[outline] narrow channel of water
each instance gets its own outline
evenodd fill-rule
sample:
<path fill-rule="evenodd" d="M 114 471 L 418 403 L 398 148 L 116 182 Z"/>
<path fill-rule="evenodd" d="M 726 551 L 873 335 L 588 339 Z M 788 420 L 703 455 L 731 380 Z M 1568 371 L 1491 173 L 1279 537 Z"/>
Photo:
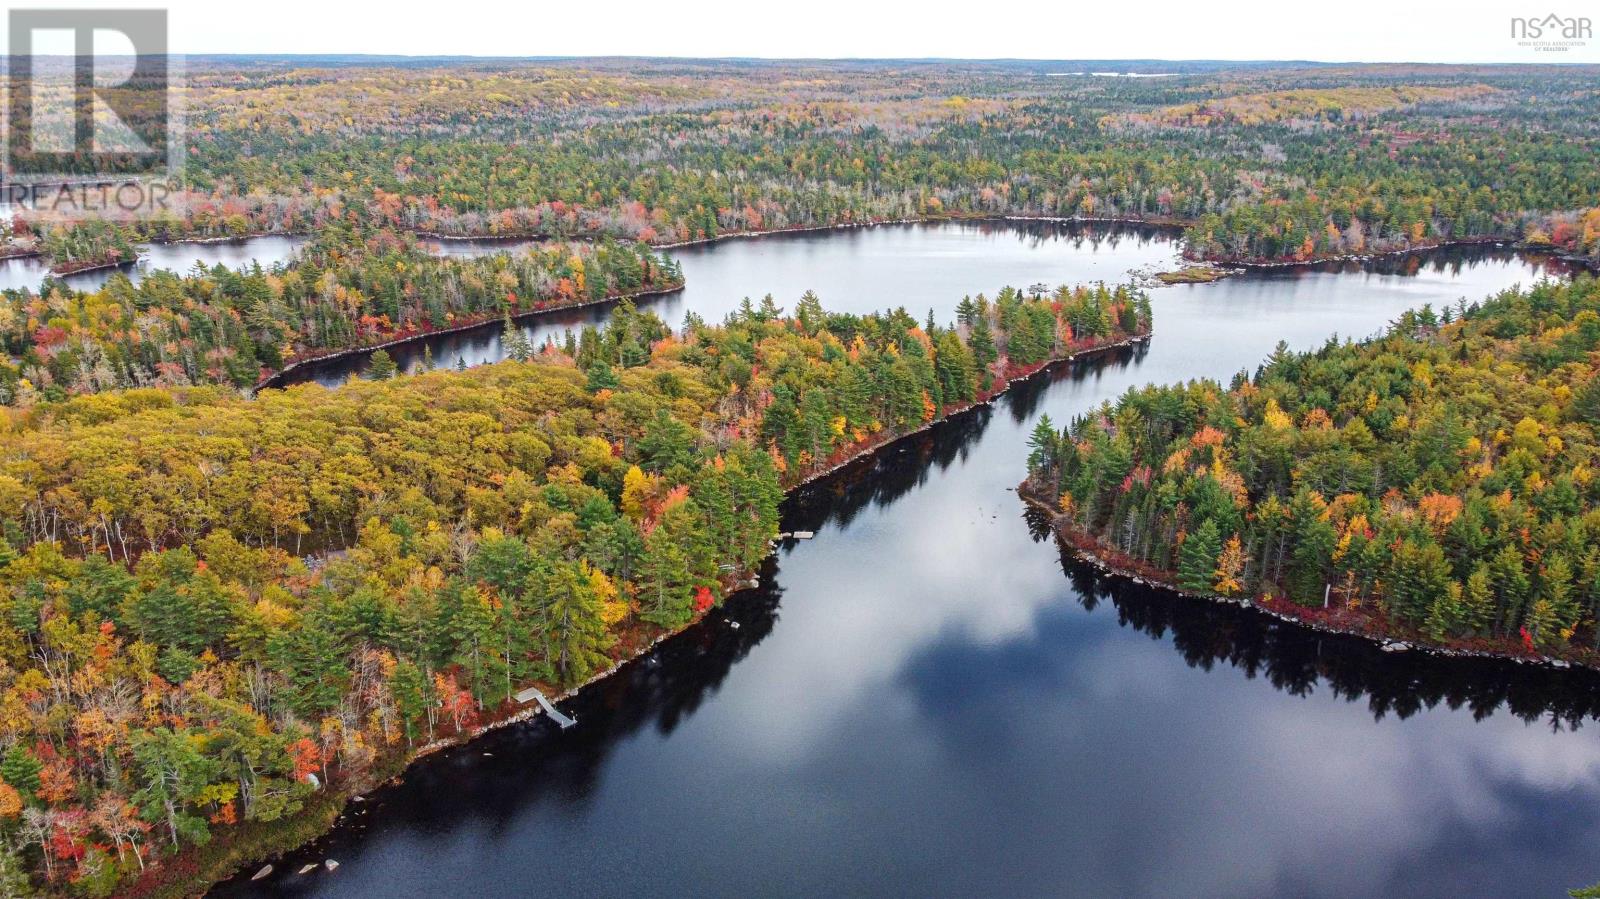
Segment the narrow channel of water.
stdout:
<path fill-rule="evenodd" d="M 198 262 L 208 268 L 221 264 L 230 269 L 245 268 L 258 261 L 264 269 L 289 261 L 295 250 L 308 239 L 292 235 L 267 235 L 234 241 L 153 243 L 139 245 L 140 259 L 115 268 L 98 269 L 61 277 L 62 282 L 77 290 L 94 292 L 119 272 L 136 284 L 149 272 L 159 270 L 186 272 Z M 0 290 L 26 288 L 37 292 L 49 274 L 49 263 L 42 257 L 24 257 L 0 260 Z"/>
<path fill-rule="evenodd" d="M 1600 733 L 1592 720 L 1600 685 L 1592 675 L 1379 652 L 1355 640 L 1321 637 L 1255 615 L 1099 581 L 1047 540 L 1010 490 L 1021 479 L 1028 433 L 1041 413 L 1063 422 L 1139 384 L 1230 374 L 1257 365 L 1280 339 L 1303 350 L 1337 334 L 1369 335 L 1408 307 L 1480 296 L 1540 276 L 1540 264 L 1493 251 L 1450 252 L 1365 269 L 1284 272 L 1153 291 L 1156 335 L 1148 347 L 1061 368 L 998 401 L 798 493 L 787 502 L 785 527 L 816 530 L 816 539 L 783 545 L 756 590 L 569 703 L 579 725 L 564 733 L 535 720 L 426 760 L 357 805 L 331 835 L 281 861 L 267 880 L 226 882 L 215 895 L 397 896 L 846 895 L 1385 896 L 1546 895 L 1600 879 Z M 691 287 L 678 302 L 711 304 L 772 290 L 786 307 L 810 287 L 831 307 L 945 309 L 962 293 L 1036 281 L 1107 279 L 1173 251 L 1159 235 L 1089 241 L 955 226 L 726 243 L 683 256 Z M 342 866 L 298 876 L 302 864 L 331 858 Z M 712 319 L 727 306 L 688 305 Z"/>

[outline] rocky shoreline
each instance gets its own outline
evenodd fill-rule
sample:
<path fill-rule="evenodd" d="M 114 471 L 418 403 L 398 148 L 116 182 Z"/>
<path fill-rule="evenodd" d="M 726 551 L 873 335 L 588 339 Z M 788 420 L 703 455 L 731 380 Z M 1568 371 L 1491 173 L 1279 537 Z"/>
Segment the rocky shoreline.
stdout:
<path fill-rule="evenodd" d="M 1534 244 L 1503 237 L 1469 237 L 1416 245 L 1390 250 L 1321 256 L 1300 260 L 1256 260 L 1219 257 L 1194 257 L 1193 262 L 1225 267 L 1234 267 L 1241 271 L 1277 271 L 1314 267 L 1319 265 L 1355 262 L 1372 262 L 1387 259 L 1394 259 L 1451 249 L 1477 247 L 1491 247 L 1518 252 L 1547 254 L 1568 264 L 1595 269 L 1598 263 L 1587 258 L 1561 253 L 1559 249 L 1550 245 Z"/>
<path fill-rule="evenodd" d="M 297 370 L 343 358 L 373 353 L 379 350 L 402 346 L 435 337 L 473 330 L 493 324 L 502 320 L 492 315 L 484 315 L 443 328 L 418 332 L 378 343 L 344 348 L 317 355 L 303 357 L 259 380 L 250 392 L 283 386 L 280 382 Z M 681 282 L 675 286 L 657 288 L 607 296 L 582 302 L 550 306 L 538 309 L 527 309 L 509 315 L 512 321 L 520 321 L 553 312 L 579 309 L 627 300 L 668 295 L 682 291 L 685 285 Z"/>
<path fill-rule="evenodd" d="M 49 273 L 54 276 L 64 277 L 111 269 L 118 269 L 128 266 L 136 265 L 141 257 L 138 253 L 129 258 L 110 261 L 92 261 L 72 262 L 50 266 Z"/>
<path fill-rule="evenodd" d="M 1140 585 L 1158 588 L 1189 599 L 1244 608 L 1308 630 L 1363 639 L 1388 652 L 1417 652 L 1442 658 L 1472 658 L 1546 667 L 1553 669 L 1584 668 L 1600 673 L 1600 664 L 1586 660 L 1573 660 L 1535 653 L 1451 646 L 1431 641 L 1415 633 L 1387 634 L 1352 626 L 1346 627 L 1269 607 L 1248 597 L 1227 597 L 1193 592 L 1180 587 L 1169 577 L 1158 577 L 1128 569 L 1111 562 L 1098 540 L 1069 528 L 1060 513 L 1041 497 L 1026 481 L 1016 489 L 1024 503 L 1049 517 L 1051 530 L 1060 544 L 1086 563 L 1106 575 L 1123 578 Z"/>

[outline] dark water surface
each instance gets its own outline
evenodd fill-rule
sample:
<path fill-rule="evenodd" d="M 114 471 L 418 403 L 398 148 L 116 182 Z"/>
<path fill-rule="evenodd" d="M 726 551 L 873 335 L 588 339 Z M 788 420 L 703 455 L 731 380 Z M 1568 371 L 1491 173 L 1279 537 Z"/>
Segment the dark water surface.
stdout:
<path fill-rule="evenodd" d="M 216 895 L 396 896 L 1316 896 L 1547 896 L 1600 878 L 1600 681 L 1585 674 L 1383 653 L 1356 640 L 1322 637 L 1246 612 L 1098 579 L 1064 556 L 1009 490 L 1021 479 L 1028 432 L 1043 412 L 1061 423 L 1134 385 L 1253 369 L 1280 339 L 1307 349 L 1334 333 L 1366 336 L 1408 307 L 1482 295 L 1538 276 L 1537 264 L 1489 251 L 1394 263 L 1388 271 L 1300 271 L 1152 291 L 1156 334 L 1149 347 L 1067 367 L 790 498 L 784 527 L 816 530 L 815 540 L 787 544 L 769 562 L 762 586 L 565 705 L 580 724 L 564 733 L 540 719 L 417 763 L 399 785 L 370 794 L 329 837 L 280 861 L 269 879 L 224 883 Z M 787 307 L 810 286 L 832 307 L 948 309 L 961 294 L 1016 283 L 1107 278 L 1173 252 L 1166 239 L 1134 235 L 1092 243 L 1011 231 L 942 228 L 863 231 L 814 238 L 734 242 L 683 254 L 690 287 L 679 302 L 719 318 L 718 303 L 771 289 Z M 342 866 L 297 877 L 300 865 L 329 858 Z"/>

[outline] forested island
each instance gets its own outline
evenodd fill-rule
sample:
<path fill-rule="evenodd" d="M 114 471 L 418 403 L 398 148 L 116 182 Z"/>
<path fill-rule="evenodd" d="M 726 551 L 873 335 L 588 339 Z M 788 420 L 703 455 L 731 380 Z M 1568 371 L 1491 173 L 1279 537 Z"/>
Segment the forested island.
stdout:
<path fill-rule="evenodd" d="M 1600 382 L 1593 355 L 1600 347 L 1600 282 L 1585 275 L 1572 282 L 1545 282 L 1476 302 L 1407 312 L 1381 337 L 1364 342 L 1335 341 L 1307 354 L 1278 350 L 1254 375 L 1240 373 L 1228 388 L 1211 381 L 1140 388 L 1058 430 L 1045 418 L 1034 433 L 1026 490 L 1052 511 L 1061 538 L 1119 568 L 1202 595 L 1245 598 L 1267 609 L 1331 628 L 1461 650 L 1598 663 L 1596 619 L 1600 606 L 1600 488 L 1593 473 L 1600 456 Z"/>
<path fill-rule="evenodd" d="M 865 317 L 830 314 L 808 293 L 787 318 L 770 300 L 714 326 L 692 319 L 681 333 L 625 302 L 608 324 L 492 367 L 365 380 L 334 391 L 308 385 L 249 399 L 215 386 L 99 393 L 10 413 L 0 477 L 0 673 L 0 711 L 12 736 L 0 762 L 0 875 L 7 893 L 41 889 L 93 896 L 188 894 L 250 858 L 290 847 L 324 829 L 342 797 L 395 773 L 416 753 L 517 713 L 513 694 L 532 683 L 560 694 L 713 609 L 770 551 L 783 489 L 981 401 L 1053 360 L 1149 334 L 1148 298 L 1123 286 L 966 298 L 948 327 L 898 311 Z"/>

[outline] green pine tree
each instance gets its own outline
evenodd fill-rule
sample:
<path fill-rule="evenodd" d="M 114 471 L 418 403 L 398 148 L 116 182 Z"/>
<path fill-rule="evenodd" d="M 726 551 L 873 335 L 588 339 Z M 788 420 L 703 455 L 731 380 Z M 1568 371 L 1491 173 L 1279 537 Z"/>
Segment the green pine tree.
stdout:
<path fill-rule="evenodd" d="M 1207 519 L 1187 534 L 1180 548 L 1177 577 L 1179 586 L 1191 591 L 1203 593 L 1211 593 L 1221 545 L 1219 530 L 1213 521 Z"/>
<path fill-rule="evenodd" d="M 365 376 L 368 380 L 381 381 L 390 379 L 396 376 L 398 372 L 398 367 L 390 354 L 385 349 L 378 349 L 371 355 Z"/>
<path fill-rule="evenodd" d="M 998 351 L 986 315 L 979 315 L 974 321 L 971 334 L 967 344 L 978 370 L 980 388 L 984 391 L 990 390 L 993 382 L 992 367 L 999 357 Z"/>
<path fill-rule="evenodd" d="M 587 369 L 586 388 L 590 393 L 596 393 L 602 390 L 614 390 L 620 387 L 620 382 L 611 368 L 604 360 L 597 360 Z"/>

